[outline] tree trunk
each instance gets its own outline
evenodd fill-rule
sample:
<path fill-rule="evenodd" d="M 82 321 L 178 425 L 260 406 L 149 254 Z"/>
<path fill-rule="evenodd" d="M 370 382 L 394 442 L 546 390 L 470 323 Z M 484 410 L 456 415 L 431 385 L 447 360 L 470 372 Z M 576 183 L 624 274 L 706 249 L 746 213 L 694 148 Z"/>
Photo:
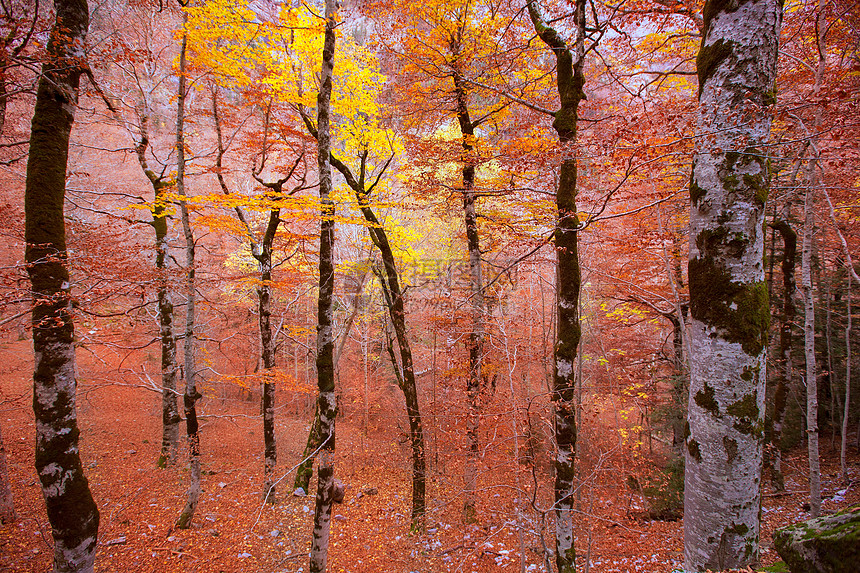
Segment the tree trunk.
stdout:
<path fill-rule="evenodd" d="M 557 315 L 552 396 L 556 447 L 554 497 L 556 525 L 556 566 L 559 573 L 573 573 L 575 569 L 575 551 L 573 525 L 576 442 L 575 363 L 581 332 L 578 312 L 581 278 L 578 256 L 577 171 L 575 148 L 577 141 L 578 105 L 585 99 L 583 70 L 585 50 L 584 40 L 586 31 L 585 0 L 576 0 L 574 18 L 576 38 L 572 51 L 560 34 L 542 19 L 536 0 L 528 0 L 529 14 L 538 36 L 554 53 L 557 65 L 556 76 L 561 109 L 556 112 L 553 127 L 558 134 L 562 155 L 556 198 L 557 222 L 554 238 L 557 255 Z"/>
<path fill-rule="evenodd" d="M 13 496 L 9 479 L 6 451 L 4 445 L 1 433 L 0 435 L 0 524 L 10 524 L 17 520 L 14 504 Z"/>
<path fill-rule="evenodd" d="M 259 257 L 261 283 L 257 290 L 258 297 L 259 327 L 261 338 L 262 360 L 266 375 L 262 384 L 262 401 L 261 406 L 263 421 L 264 449 L 264 477 L 263 492 L 265 501 L 273 505 L 276 501 L 275 492 L 274 475 L 277 459 L 275 428 L 275 382 L 272 376 L 275 366 L 275 347 L 271 325 L 271 283 L 272 277 L 271 242 L 263 245 L 263 251 Z M 273 215 L 275 228 L 279 220 L 278 215 Z"/>
<path fill-rule="evenodd" d="M 199 428 L 196 410 L 196 402 L 201 397 L 196 386 L 195 345 L 195 305 L 196 295 L 195 272 L 195 244 L 188 211 L 184 181 L 185 171 L 185 149 L 184 126 L 186 92 L 186 59 L 187 33 L 183 31 L 181 43 L 179 63 L 179 82 L 177 104 L 176 142 L 177 160 L 176 192 L 180 197 L 180 209 L 183 232 L 185 240 L 186 268 L 186 316 L 183 346 L 184 360 L 185 392 L 183 398 L 183 403 L 186 420 L 186 432 L 189 446 L 190 480 L 185 506 L 177 522 L 177 528 L 183 529 L 190 527 L 199 499 L 201 488 L 200 447 Z M 187 19 L 187 14 L 183 15 L 183 27 Z"/>
<path fill-rule="evenodd" d="M 65 182 L 69 142 L 83 66 L 84 46 L 89 20 L 86 0 L 55 0 L 56 21 L 49 38 L 46 58 L 38 85 L 36 101 L 32 122 L 25 194 L 25 254 L 33 301 L 32 319 L 34 352 L 33 403 L 36 425 L 35 465 L 41 484 L 54 541 L 54 572 L 92 572 L 97 544 L 99 513 L 84 475 L 79 452 L 75 397 L 76 389 L 74 338 L 64 221 Z"/>
<path fill-rule="evenodd" d="M 813 519 L 819 516 L 821 503 L 818 416 L 818 402 L 817 369 L 815 351 L 815 323 L 812 275 L 812 239 L 814 231 L 814 186 L 812 180 L 807 188 L 804 207 L 805 217 L 801 260 L 801 286 L 804 302 L 804 332 L 805 374 L 807 405 L 806 411 L 810 498 L 810 514 Z M 814 180 L 815 167 L 810 170 Z"/>
<path fill-rule="evenodd" d="M 337 0 L 325 0 L 325 15 L 326 21 L 317 109 L 319 188 L 321 207 L 319 263 L 319 282 L 317 356 L 316 360 L 319 392 L 318 404 L 320 425 L 321 449 L 318 458 L 318 484 L 316 497 L 312 543 L 309 560 L 309 573 L 324 573 L 326 569 L 334 488 L 335 425 L 337 409 L 334 381 L 334 338 L 333 327 L 334 297 L 334 203 L 330 197 L 332 182 L 330 158 L 331 147 L 330 130 L 330 109 L 335 47 L 335 30 L 337 19 Z"/>
<path fill-rule="evenodd" d="M 179 426 L 181 419 L 178 410 L 176 342 L 173 329 L 174 311 L 167 272 L 168 248 L 168 200 L 166 196 L 170 189 L 172 182 L 157 174 L 149 168 L 145 153 L 149 145 L 148 132 L 148 110 L 144 109 L 142 103 L 139 112 L 140 138 L 135 147 L 140 166 L 152 185 L 154 193 L 154 200 L 151 209 L 153 219 L 151 224 L 155 232 L 158 320 L 161 351 L 162 393 L 162 443 L 161 450 L 157 463 L 158 467 L 167 467 L 175 464 L 178 460 Z"/>
<path fill-rule="evenodd" d="M 847 321 L 845 329 L 846 359 L 846 368 L 845 391 L 841 432 L 840 464 L 843 482 L 847 485 L 851 483 L 847 471 L 846 455 L 847 451 L 848 422 L 850 415 L 851 381 L 851 362 L 852 358 L 851 345 L 852 323 L 852 277 L 849 271 L 847 278 L 846 304 L 847 310 Z"/>
<path fill-rule="evenodd" d="M 466 85 L 459 73 L 455 72 L 453 76 L 457 106 L 456 111 L 462 137 L 463 159 L 462 175 L 464 218 L 469 259 L 471 326 L 467 341 L 469 356 L 469 369 L 466 389 L 468 403 L 466 461 L 464 469 L 465 488 L 464 495 L 464 518 L 468 523 L 476 519 L 477 462 L 480 457 L 479 436 L 480 405 L 482 386 L 482 372 L 485 336 L 484 321 L 484 300 L 482 276 L 480 242 L 477 223 L 475 181 L 475 159 L 472 154 L 474 150 L 475 126 L 470 118 Z M 453 46 L 452 53 L 459 54 L 459 46 Z"/>
<path fill-rule="evenodd" d="M 294 492 L 300 489 L 305 494 L 309 494 L 309 486 L 310 480 L 313 474 L 313 461 L 315 453 L 321 442 L 319 404 L 317 403 L 314 411 L 314 415 L 305 448 L 302 455 L 302 460 L 297 470 L 293 488 Z"/>
<path fill-rule="evenodd" d="M 767 341 L 770 314 L 764 270 L 764 211 L 770 182 L 765 148 L 769 142 L 777 52 L 782 6 L 777 0 L 745 1 L 731 5 L 715 0 L 707 0 L 704 9 L 704 32 L 697 60 L 699 83 L 699 110 L 696 145 L 690 187 L 691 204 L 689 278 L 692 322 L 691 351 L 691 375 L 685 472 L 684 541 L 685 567 L 687 571 L 721 570 L 744 567 L 758 560 L 761 467 L 762 463 Z"/>
<path fill-rule="evenodd" d="M 535 30 L 545 44 L 553 51 L 556 61 L 556 80 L 560 105 L 552 125 L 558 135 L 562 158 L 556 193 L 556 209 L 558 220 L 555 231 L 557 297 L 556 312 L 556 332 L 552 394 L 556 445 L 555 474 L 556 566 L 559 573 L 571 573 L 576 570 L 576 550 L 574 546 L 573 524 L 576 447 L 576 378 L 574 365 L 582 332 L 579 322 L 579 292 L 582 280 L 579 267 L 578 238 L 579 220 L 576 214 L 577 170 L 575 151 L 580 102 L 585 99 L 583 66 L 585 62 L 585 0 L 576 0 L 574 23 L 577 32 L 573 51 L 565 42 L 559 33 L 545 22 L 535 0 L 528 0 L 529 15 Z"/>
<path fill-rule="evenodd" d="M 779 221 L 771 226 L 781 233 L 784 245 L 783 258 L 781 268 L 783 275 L 784 296 L 782 316 L 780 318 L 779 359 L 782 363 L 782 371 L 777 375 L 776 388 L 774 394 L 773 429 L 771 441 L 772 447 L 772 472 L 771 479 L 773 488 L 777 491 L 784 491 L 785 487 L 781 464 L 782 452 L 781 447 L 783 426 L 785 418 L 788 391 L 792 382 L 793 370 L 791 355 L 793 335 L 792 329 L 796 316 L 796 309 L 794 298 L 796 290 L 795 277 L 795 270 L 797 235 L 786 221 Z"/>

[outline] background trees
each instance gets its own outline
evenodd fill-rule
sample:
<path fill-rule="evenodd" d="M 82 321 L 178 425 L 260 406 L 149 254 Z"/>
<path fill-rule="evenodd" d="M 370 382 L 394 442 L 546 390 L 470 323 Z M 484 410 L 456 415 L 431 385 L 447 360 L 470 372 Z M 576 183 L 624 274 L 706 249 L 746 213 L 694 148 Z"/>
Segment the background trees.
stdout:
<path fill-rule="evenodd" d="M 81 370 L 83 460 L 105 519 L 100 558 L 111 568 L 157 567 L 165 559 L 186 570 L 287 569 L 311 552 L 310 502 L 288 495 L 260 505 L 260 484 L 272 493 L 325 438 L 303 452 L 322 375 L 328 403 L 338 400 L 338 478 L 347 483 L 346 503 L 330 508 L 328 564 L 379 570 L 401 559 L 410 570 L 606 568 L 664 571 L 679 567 L 680 523 L 650 521 L 681 517 L 684 422 L 688 399 L 693 410 L 692 440 L 724 463 L 740 438 L 764 439 L 781 457 L 786 493 L 764 499 L 763 531 L 797 516 L 806 484 L 795 449 L 817 414 L 823 467 L 821 504 L 825 510 L 851 502 L 857 409 L 850 317 L 855 293 L 856 135 L 856 44 L 851 13 L 837 3 L 787 6 L 771 142 L 760 155 L 721 145 L 744 170 L 715 228 L 694 210 L 693 227 L 711 241 L 693 241 L 692 270 L 686 270 L 689 178 L 701 189 L 707 140 L 696 133 L 696 48 L 717 17 L 688 5 L 484 2 L 374 3 L 342 8 L 336 24 L 330 114 L 332 176 L 326 205 L 315 196 L 319 169 L 309 159 L 318 142 L 325 17 L 321 5 L 296 8 L 221 0 L 190 7 L 185 29 L 178 8 L 111 0 L 93 11 L 91 69 L 101 91 L 83 94 L 71 139 L 65 210 Z M 701 253 L 731 257 L 742 246 L 719 230 L 749 211 L 768 225 L 756 243 L 756 288 L 772 295 L 770 388 L 756 371 L 755 421 L 741 396 L 716 396 L 716 382 L 702 378 L 701 335 L 691 336 L 689 324 L 713 316 L 702 293 Z M 174 349 L 196 346 L 194 366 L 172 370 L 195 379 L 200 458 L 200 506 L 186 531 L 173 531 L 178 495 L 190 485 L 183 464 L 152 472 L 134 456 L 171 456 L 169 424 L 194 419 L 158 405 L 171 390 L 169 310 L 184 315 L 195 300 L 194 335 L 176 335 Z M 21 525 L 36 521 L 27 481 L 28 395 L 11 369 L 1 364 L 4 443 Z M 21 146 L 0 147 L 0 206 L 9 222 L 0 249 L 14 262 L 23 250 Z M 22 359 L 24 265 L 0 267 L 2 349 L 11 365 Z M 809 271 L 812 374 L 804 374 L 793 273 Z M 26 90 L 9 100 L 2 141 L 17 143 L 35 103 Z M 767 204 L 737 209 L 762 154 L 769 158 L 771 192 Z M 43 12 L 15 62 L 27 64 L 46 43 Z M 809 242 L 808 260 L 792 272 L 789 228 Z M 331 365 L 314 343 L 322 294 L 326 340 L 332 346 Z M 756 515 L 720 525 L 738 539 L 758 527 Z M 193 230 L 194 265 L 180 256 L 189 244 L 180 230 L 183 203 Z M 831 443 L 845 451 L 844 477 L 833 475 Z M 818 407 L 807 411 L 804 381 L 815 378 Z M 33 65 L 14 68 L 17 85 L 33 84 Z M 713 119 L 748 125 L 736 105 Z M 14 569 L 44 559 L 41 553 L 15 553 Z M 184 73 L 179 67 L 182 29 L 190 46 Z M 183 129 L 175 125 L 179 91 L 185 92 Z M 654 566 L 633 562 L 654 545 Z M 325 544 L 318 536 L 313 559 L 319 569 Z M 33 546 L 14 529 L 12 548 Z M 193 290 L 180 286 L 192 268 L 197 280 Z M 705 513 L 698 508 L 684 516 L 689 527 Z M 175 192 L 182 163 L 187 194 Z M 322 486 L 325 504 L 341 490 Z M 18 38 L 33 25 L 18 18 Z M 803 229 L 805 196 L 812 225 Z"/>

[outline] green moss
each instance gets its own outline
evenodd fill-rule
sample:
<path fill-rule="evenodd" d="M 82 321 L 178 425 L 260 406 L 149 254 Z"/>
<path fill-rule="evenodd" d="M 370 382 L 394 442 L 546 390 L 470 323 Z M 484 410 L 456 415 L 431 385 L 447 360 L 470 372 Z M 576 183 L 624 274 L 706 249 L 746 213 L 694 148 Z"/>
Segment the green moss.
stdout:
<path fill-rule="evenodd" d="M 702 457 L 700 449 L 699 444 L 696 440 L 689 440 L 687 445 L 688 451 L 691 456 L 695 461 L 700 462 L 702 461 Z"/>
<path fill-rule="evenodd" d="M 707 194 L 707 191 L 697 185 L 693 177 L 691 177 L 690 186 L 690 198 L 691 202 L 694 206 L 698 205 L 699 201 Z"/>
<path fill-rule="evenodd" d="M 777 89 L 775 84 L 771 89 L 764 93 L 762 103 L 766 106 L 775 105 L 777 100 Z"/>
<path fill-rule="evenodd" d="M 749 527 L 742 523 L 740 524 L 734 524 L 731 526 L 726 528 L 725 531 L 727 534 L 731 534 L 743 537 L 749 532 Z"/>
<path fill-rule="evenodd" d="M 692 259 L 689 264 L 689 274 L 692 317 L 715 329 L 727 341 L 740 343 L 745 353 L 751 356 L 758 356 L 766 346 L 770 319 L 766 282 L 745 283 L 732 281 L 730 275 L 716 259 L 707 253 L 719 251 L 717 243 L 724 244 L 725 233 L 718 230 L 700 233 L 696 240 L 698 248 L 705 256 Z"/>
<path fill-rule="evenodd" d="M 768 197 L 769 187 L 764 172 L 754 175 L 747 174 L 743 175 L 743 181 L 746 188 L 752 190 L 753 192 L 756 203 L 762 208 L 765 204 Z"/>
<path fill-rule="evenodd" d="M 759 418 L 759 410 L 757 406 L 757 398 L 755 393 L 745 395 L 742 399 L 729 405 L 727 409 L 728 413 L 736 418 L 734 425 L 735 429 L 744 434 L 760 436 L 762 432 L 761 422 Z"/>
<path fill-rule="evenodd" d="M 698 94 L 700 98 L 705 83 L 711 76 L 716 68 L 733 53 L 733 48 L 734 42 L 727 42 L 721 39 L 707 46 L 703 38 L 696 60 L 696 65 L 699 84 L 699 90 Z M 721 3 L 728 0 L 720 0 Z"/>
<path fill-rule="evenodd" d="M 720 417 L 719 405 L 715 399 L 715 395 L 714 388 L 710 386 L 706 381 L 703 388 L 703 389 L 696 393 L 694 400 L 696 404 L 716 417 Z"/>

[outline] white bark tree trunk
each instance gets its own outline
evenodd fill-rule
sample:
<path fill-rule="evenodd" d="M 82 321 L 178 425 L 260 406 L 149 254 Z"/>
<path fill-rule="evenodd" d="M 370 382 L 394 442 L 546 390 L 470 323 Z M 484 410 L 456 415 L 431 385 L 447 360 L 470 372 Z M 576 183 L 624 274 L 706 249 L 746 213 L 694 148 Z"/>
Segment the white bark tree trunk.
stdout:
<path fill-rule="evenodd" d="M 769 139 L 771 120 L 768 106 L 772 104 L 781 11 L 777 0 L 743 1 L 731 4 L 710 0 L 704 6 L 704 34 L 697 61 L 700 106 L 690 191 L 691 198 L 689 279 L 691 303 L 691 375 L 686 457 L 684 539 L 685 568 L 689 571 L 720 570 L 743 567 L 758 560 L 758 548 L 766 351 L 769 320 L 767 286 L 764 280 L 764 209 L 769 186 L 766 146 Z"/>
<path fill-rule="evenodd" d="M 814 231 L 814 186 L 812 180 L 806 192 L 804 209 L 805 217 L 801 259 L 801 289 L 804 301 L 804 327 L 805 379 L 807 399 L 807 435 L 810 493 L 810 514 L 812 518 L 818 517 L 821 505 L 820 482 L 819 435 L 818 425 L 817 370 L 815 351 L 815 314 L 812 277 L 812 239 Z M 814 163 L 811 172 L 814 180 L 815 167 Z"/>

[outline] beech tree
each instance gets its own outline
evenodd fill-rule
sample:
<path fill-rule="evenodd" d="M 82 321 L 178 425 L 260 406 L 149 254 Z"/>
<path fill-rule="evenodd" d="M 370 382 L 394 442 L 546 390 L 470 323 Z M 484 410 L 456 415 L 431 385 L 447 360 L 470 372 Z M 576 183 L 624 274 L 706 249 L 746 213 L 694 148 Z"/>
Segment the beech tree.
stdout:
<path fill-rule="evenodd" d="M 176 178 L 176 193 L 179 197 L 179 203 L 182 227 L 185 241 L 185 276 L 186 312 L 183 342 L 185 391 L 183 397 L 183 403 L 189 452 L 190 472 L 190 481 L 186 497 L 186 503 L 177 521 L 177 527 L 181 529 L 190 527 L 199 499 L 201 488 L 200 448 L 199 425 L 197 418 L 196 404 L 201 395 L 197 389 L 196 378 L 195 347 L 195 320 L 196 314 L 195 303 L 196 297 L 195 240 L 191 226 L 185 187 L 185 107 L 187 95 L 186 67 L 187 33 L 183 28 L 179 55 L 176 134 L 177 171 Z M 183 13 L 183 24 L 187 23 L 187 13 Z M 183 1 L 179 0 L 181 6 L 186 6 Z"/>
<path fill-rule="evenodd" d="M 76 412 L 76 379 L 71 287 L 68 269 L 64 214 L 65 183 L 70 135 L 77 103 L 80 77 L 86 67 L 84 47 L 89 21 L 87 0 L 55 0 L 56 19 L 48 41 L 46 59 L 40 76 L 32 122 L 25 194 L 25 256 L 32 294 L 32 317 L 34 360 L 33 406 L 36 423 L 35 465 L 40 481 L 54 540 L 54 573 L 92 573 L 97 545 L 99 514 L 83 470 L 78 447 L 79 435 Z"/>
<path fill-rule="evenodd" d="M 334 382 L 334 339 L 333 324 L 334 302 L 333 292 L 334 286 L 334 255 L 335 205 L 331 197 L 332 188 L 330 115 L 338 9 L 338 0 L 325 0 L 325 29 L 319 92 L 317 98 L 317 134 L 318 148 L 319 194 L 321 203 L 317 348 L 318 404 L 320 447 L 318 458 L 318 484 L 315 503 L 313 534 L 308 570 L 312 573 L 324 573 L 326 569 L 333 499 L 335 492 L 334 467 L 335 435 L 335 424 L 337 412 L 337 401 Z"/>
<path fill-rule="evenodd" d="M 579 319 L 579 302 L 581 277 L 578 254 L 578 221 L 576 205 L 577 183 L 577 160 L 575 154 L 579 103 L 586 97 L 583 89 L 586 27 L 585 0 L 577 0 L 574 15 L 576 34 L 573 47 L 568 46 L 562 36 L 544 20 L 536 0 L 528 0 L 528 11 L 536 32 L 543 42 L 552 50 L 556 60 L 556 77 L 560 106 L 554 117 L 553 127 L 558 134 L 562 157 L 556 193 L 557 218 L 554 240 L 557 256 L 557 330 L 554 348 L 554 370 L 552 392 L 556 449 L 555 467 L 554 506 L 556 517 L 556 565 L 559 573 L 575 572 L 575 554 L 573 521 L 576 439 L 575 365 L 581 334 Z"/>
<path fill-rule="evenodd" d="M 710 0 L 704 6 L 704 33 L 697 60 L 699 87 L 699 114 L 690 188 L 690 243 L 689 276 L 691 324 L 691 373 L 685 472 L 684 531 L 685 569 L 691 571 L 738 569 L 758 560 L 758 552 L 766 347 L 768 338 L 769 312 L 763 260 L 764 248 L 763 220 L 769 185 L 767 149 L 771 123 L 769 108 L 774 102 L 774 85 L 782 4 L 776 0 L 728 3 Z"/>

